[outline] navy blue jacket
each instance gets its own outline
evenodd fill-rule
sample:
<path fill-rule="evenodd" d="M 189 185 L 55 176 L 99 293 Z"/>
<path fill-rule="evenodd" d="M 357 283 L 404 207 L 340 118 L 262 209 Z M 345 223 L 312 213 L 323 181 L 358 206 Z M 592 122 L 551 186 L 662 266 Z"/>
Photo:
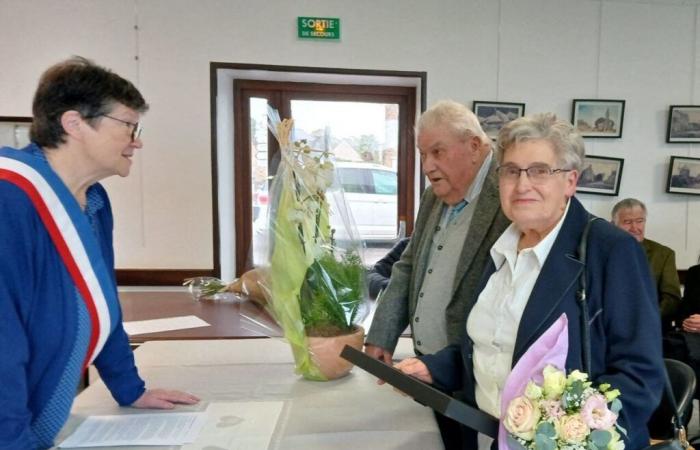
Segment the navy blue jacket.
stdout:
<path fill-rule="evenodd" d="M 596 384 L 606 382 L 620 390 L 623 408 L 619 422 L 628 432 L 627 450 L 648 447 L 649 439 L 646 423 L 660 401 L 663 390 L 664 363 L 662 358 L 660 321 L 656 291 L 644 253 L 633 237 L 603 220 L 596 220 L 590 230 L 587 255 L 587 287 L 592 361 L 589 375 Z M 567 314 L 569 327 L 569 350 L 566 363 L 566 370 L 582 369 L 582 345 L 580 319 L 580 307 L 576 299 L 582 265 L 577 256 L 577 248 L 589 215 L 577 199 L 572 198 L 566 218 L 538 277 L 519 324 L 512 363 L 514 365 L 534 341 L 563 313 Z M 472 343 L 466 334 L 462 344 L 450 346 L 435 354 L 421 357 L 433 376 L 435 386 L 449 392 L 463 390 L 467 402 L 475 405 L 472 359 Z M 488 279 L 496 270 L 492 260 L 485 270 L 479 292 L 483 289 Z M 476 301 L 472 300 L 468 306 L 467 317 Z"/>

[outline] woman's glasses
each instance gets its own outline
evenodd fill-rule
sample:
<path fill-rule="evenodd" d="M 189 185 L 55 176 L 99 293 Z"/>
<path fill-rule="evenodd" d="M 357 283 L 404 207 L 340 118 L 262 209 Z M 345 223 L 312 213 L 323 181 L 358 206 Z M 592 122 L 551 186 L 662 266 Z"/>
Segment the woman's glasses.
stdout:
<path fill-rule="evenodd" d="M 525 172 L 529 180 L 534 183 L 545 183 L 553 174 L 572 171 L 573 169 L 552 168 L 545 164 L 535 164 L 526 168 L 521 168 L 513 164 L 506 164 L 496 168 L 497 174 L 501 180 L 509 182 L 517 182 L 520 178 L 522 172 Z"/>

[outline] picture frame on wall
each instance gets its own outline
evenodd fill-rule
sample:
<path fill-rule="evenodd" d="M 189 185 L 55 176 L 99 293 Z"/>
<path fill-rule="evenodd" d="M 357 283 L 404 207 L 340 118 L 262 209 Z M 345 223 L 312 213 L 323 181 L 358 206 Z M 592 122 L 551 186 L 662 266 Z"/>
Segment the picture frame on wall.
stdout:
<path fill-rule="evenodd" d="M 700 143 L 700 105 L 670 105 L 669 110 L 667 129 L 666 142 L 671 143 Z"/>
<path fill-rule="evenodd" d="M 681 194 L 700 195 L 700 158 L 694 158 L 679 156 L 671 156 L 666 186 L 666 192 L 670 193 Z"/>
<path fill-rule="evenodd" d="M 8 146 L 15 148 L 22 148 L 30 143 L 29 132 L 32 121 L 32 117 L 4 116 L 0 116 L 0 147 Z"/>
<path fill-rule="evenodd" d="M 525 109 L 525 103 L 502 102 L 482 101 L 473 101 L 472 110 L 477 117 L 481 126 L 484 131 L 492 140 L 496 140 L 498 134 L 505 124 L 524 115 Z"/>
<path fill-rule="evenodd" d="M 618 196 L 624 160 L 625 159 L 619 158 L 596 156 L 586 156 L 584 160 L 583 167 L 577 183 L 577 192 L 587 193 L 599 195 Z"/>
<path fill-rule="evenodd" d="M 621 138 L 622 132 L 624 118 L 625 100 L 574 99 L 572 110 L 572 123 L 578 132 L 585 138 Z"/>

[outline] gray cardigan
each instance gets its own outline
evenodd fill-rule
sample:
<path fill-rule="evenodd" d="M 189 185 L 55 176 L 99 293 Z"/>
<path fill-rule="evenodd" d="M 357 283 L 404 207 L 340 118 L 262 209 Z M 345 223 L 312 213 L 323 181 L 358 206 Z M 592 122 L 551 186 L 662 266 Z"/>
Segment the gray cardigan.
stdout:
<path fill-rule="evenodd" d="M 429 186 L 422 197 L 412 237 L 400 260 L 394 264 L 390 281 L 379 302 L 365 342 L 393 352 L 401 334 L 412 321 L 417 302 L 416 297 L 421 287 L 427 264 L 433 232 L 439 224 L 444 204 L 433 192 Z M 501 211 L 494 160 L 478 197 L 471 223 L 460 258 L 460 264 L 453 279 L 452 297 L 445 311 L 449 344 L 458 344 L 465 331 L 466 306 L 471 296 L 475 294 L 484 268 L 490 257 L 489 251 L 492 245 L 510 223 Z"/>

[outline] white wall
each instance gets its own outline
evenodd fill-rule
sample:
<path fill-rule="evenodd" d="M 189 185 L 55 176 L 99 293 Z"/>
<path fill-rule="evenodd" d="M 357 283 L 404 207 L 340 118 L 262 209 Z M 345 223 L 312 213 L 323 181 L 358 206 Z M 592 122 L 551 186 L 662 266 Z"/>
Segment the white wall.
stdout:
<path fill-rule="evenodd" d="M 183 268 L 204 269 L 212 267 L 212 223 L 209 65 L 210 61 L 387 70 L 427 71 L 428 104 L 447 96 L 471 105 L 472 100 L 525 101 L 527 113 L 552 111 L 569 120 L 572 98 L 617 98 L 627 100 L 622 139 L 586 140 L 589 154 L 625 158 L 619 197 L 579 196 L 592 212 L 606 217 L 615 201 L 631 195 L 647 202 L 650 212 L 647 235 L 676 249 L 679 269 L 694 264 L 700 251 L 700 198 L 663 193 L 669 155 L 700 157 L 700 145 L 664 143 L 668 104 L 700 104 L 698 1 L 668 0 L 629 1 L 619 0 L 446 0 L 430 2 L 419 0 L 308 0 L 304 1 L 184 0 L 0 0 L 0 116 L 30 115 L 31 98 L 39 75 L 47 66 L 75 53 L 89 57 L 137 83 L 152 107 L 145 118 L 144 147 L 129 178 L 106 181 L 115 208 L 117 263 L 120 268 Z M 341 42 L 298 41 L 295 28 L 297 16 L 340 17 L 342 36 Z"/>

